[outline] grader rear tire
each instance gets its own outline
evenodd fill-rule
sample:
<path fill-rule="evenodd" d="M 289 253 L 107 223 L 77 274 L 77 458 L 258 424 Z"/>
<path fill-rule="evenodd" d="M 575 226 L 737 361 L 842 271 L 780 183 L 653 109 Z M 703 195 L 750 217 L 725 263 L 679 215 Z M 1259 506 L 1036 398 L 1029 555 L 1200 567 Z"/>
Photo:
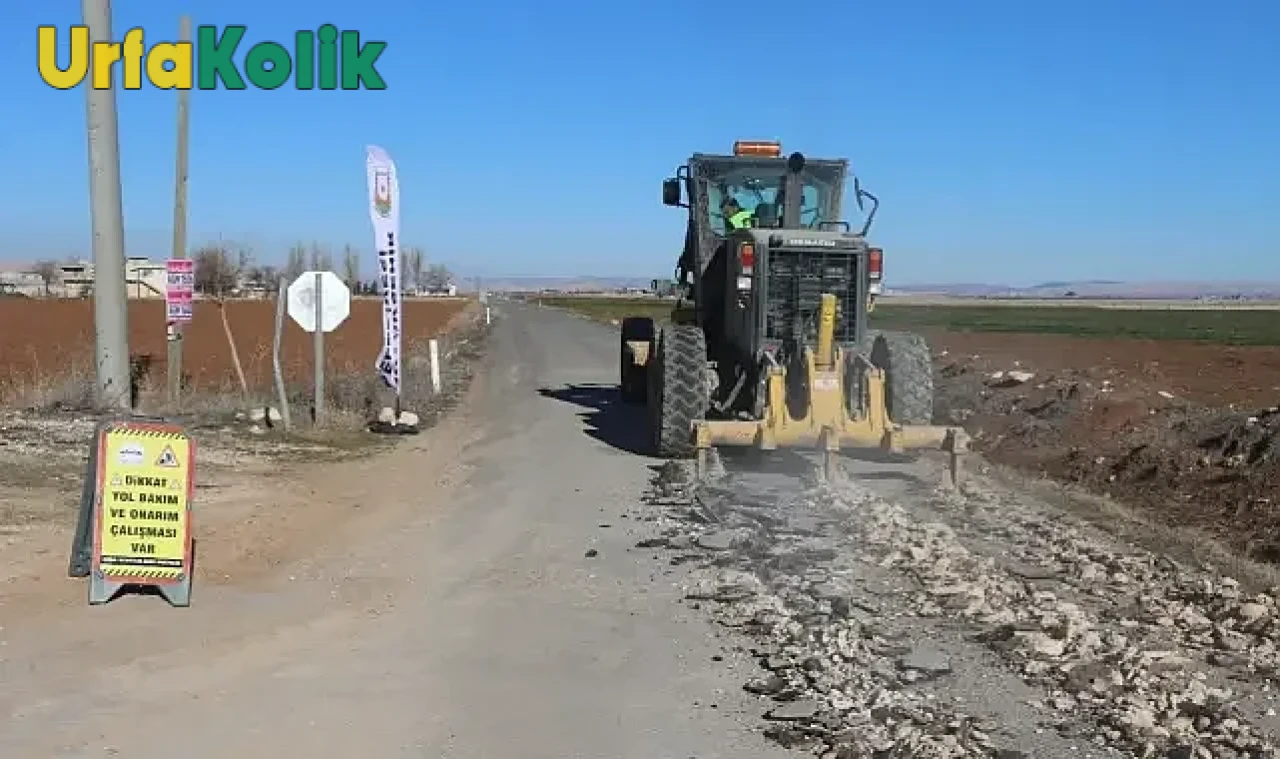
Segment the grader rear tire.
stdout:
<path fill-rule="evenodd" d="M 620 333 L 619 357 L 620 367 L 620 394 L 624 403 L 643 404 L 647 397 L 647 366 L 637 365 L 632 359 L 631 351 L 627 343 L 631 341 L 644 341 L 651 345 L 649 360 L 652 360 L 652 345 L 655 331 L 653 319 L 645 317 L 628 317 L 622 321 Z"/>
<path fill-rule="evenodd" d="M 699 326 L 671 325 L 664 328 L 658 338 L 655 354 L 651 360 L 652 371 L 649 378 L 650 402 L 655 453 L 662 458 L 689 458 L 695 454 L 696 447 L 692 432 L 693 423 L 704 417 L 708 404 L 706 381 L 706 352 L 705 335 Z"/>
<path fill-rule="evenodd" d="M 872 364 L 884 371 L 886 378 L 886 399 L 890 418 L 894 423 L 904 425 L 928 425 L 933 423 L 934 403 L 934 389 L 930 348 L 922 336 L 903 332 L 878 332 L 867 336 L 873 341 L 869 357 Z"/>

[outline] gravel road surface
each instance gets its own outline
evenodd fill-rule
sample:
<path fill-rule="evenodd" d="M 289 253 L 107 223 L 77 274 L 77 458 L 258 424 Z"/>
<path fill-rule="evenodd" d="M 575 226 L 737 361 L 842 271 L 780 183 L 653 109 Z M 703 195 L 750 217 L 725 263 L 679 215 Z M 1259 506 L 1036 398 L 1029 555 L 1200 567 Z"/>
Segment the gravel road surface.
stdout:
<path fill-rule="evenodd" d="M 509 757 L 559 759 L 766 757 L 1206 757 L 1271 756 L 1280 617 L 1274 593 L 1122 545 L 1025 495 L 978 477 L 960 495 L 935 488 L 941 474 L 933 460 L 845 462 L 842 483 L 818 487 L 802 456 L 723 456 L 725 476 L 704 488 L 688 487 L 684 469 L 638 456 L 640 411 L 615 404 L 616 332 L 559 312 L 502 302 L 483 371 L 467 401 L 451 419 L 388 455 L 338 465 L 327 475 L 343 486 L 317 487 L 317 502 L 341 501 L 362 512 L 304 562 L 286 564 L 266 578 L 198 586 L 191 609 L 174 611 L 157 599 L 128 597 L 100 609 L 69 602 L 29 618 L 0 609 L 0 757 Z"/>

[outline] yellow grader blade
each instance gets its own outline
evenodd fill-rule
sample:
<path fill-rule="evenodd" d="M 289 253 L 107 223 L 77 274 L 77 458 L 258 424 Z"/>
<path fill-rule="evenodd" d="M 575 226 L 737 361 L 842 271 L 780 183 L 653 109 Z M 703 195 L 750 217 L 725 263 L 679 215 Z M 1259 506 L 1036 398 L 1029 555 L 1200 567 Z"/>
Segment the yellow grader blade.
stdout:
<path fill-rule="evenodd" d="M 814 447 L 823 454 L 823 476 L 829 479 L 834 473 L 836 456 L 842 448 L 879 449 L 895 452 L 911 449 L 934 448 L 949 451 L 950 480 L 953 487 L 959 484 L 961 458 L 966 449 L 966 436 L 962 429 L 931 425 L 897 425 L 889 418 L 883 370 L 868 363 L 862 367 L 868 394 L 865 413 L 855 416 L 850 414 L 845 400 L 846 366 L 842 350 L 833 343 L 837 301 L 833 294 L 824 294 L 821 301 L 817 340 L 814 349 L 806 352 L 804 369 L 807 373 L 810 405 L 803 417 L 792 417 L 786 402 L 786 370 L 779 366 L 769 367 L 766 381 L 765 418 L 749 421 L 701 420 L 693 424 L 699 472 L 705 474 L 708 451 L 716 446 L 753 447 L 763 450 L 798 447 Z"/>

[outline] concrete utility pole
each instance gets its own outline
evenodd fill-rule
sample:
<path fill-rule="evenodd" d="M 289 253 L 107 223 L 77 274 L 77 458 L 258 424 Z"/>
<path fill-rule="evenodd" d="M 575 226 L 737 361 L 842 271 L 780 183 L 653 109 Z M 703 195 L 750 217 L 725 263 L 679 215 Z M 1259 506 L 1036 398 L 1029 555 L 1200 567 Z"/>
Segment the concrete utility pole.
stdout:
<path fill-rule="evenodd" d="M 175 192 L 172 257 L 176 259 L 186 259 L 189 122 L 189 108 L 190 90 L 180 89 L 178 93 Z M 181 402 L 181 387 L 183 356 L 183 324 L 171 322 L 168 326 L 167 359 L 168 400 L 171 407 L 178 408 Z M 179 41 L 188 43 L 191 39 L 191 18 L 184 15 L 180 19 Z"/>
<path fill-rule="evenodd" d="M 98 407 L 105 411 L 131 411 L 130 372 L 123 218 L 116 100 L 114 87 L 104 90 L 93 89 L 86 81 L 87 105 L 87 126 L 92 222 L 92 250 L 94 265 L 94 295 Z M 83 23 L 88 27 L 91 43 L 113 41 L 110 0 L 82 0 Z"/>

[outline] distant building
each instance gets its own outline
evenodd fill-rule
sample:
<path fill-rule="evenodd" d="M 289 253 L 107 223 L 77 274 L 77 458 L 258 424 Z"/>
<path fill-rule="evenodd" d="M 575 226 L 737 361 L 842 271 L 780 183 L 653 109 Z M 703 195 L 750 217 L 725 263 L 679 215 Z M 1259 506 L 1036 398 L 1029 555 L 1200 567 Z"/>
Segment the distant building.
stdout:
<path fill-rule="evenodd" d="M 145 257 L 129 257 L 126 261 L 126 287 L 129 298 L 138 299 L 161 299 L 165 298 L 167 287 L 167 271 L 165 262 L 154 262 Z"/>
<path fill-rule="evenodd" d="M 0 296 L 12 296 L 36 298 L 45 296 L 45 285 L 43 279 L 37 273 L 26 271 L 2 271 L 0 275 Z"/>
<path fill-rule="evenodd" d="M 94 265 L 91 261 L 79 260 L 57 264 L 50 281 L 46 283 L 43 276 L 33 269 L 0 272 L 0 295 L 16 295 L 29 297 L 82 298 L 91 296 L 94 288 Z M 126 297 L 133 299 L 164 299 L 167 285 L 166 264 L 152 261 L 145 257 L 130 257 L 125 261 L 126 285 Z"/>
<path fill-rule="evenodd" d="M 82 261 L 61 264 L 53 292 L 56 297 L 81 298 L 92 295 L 94 282 L 94 265 L 90 262 Z"/>

